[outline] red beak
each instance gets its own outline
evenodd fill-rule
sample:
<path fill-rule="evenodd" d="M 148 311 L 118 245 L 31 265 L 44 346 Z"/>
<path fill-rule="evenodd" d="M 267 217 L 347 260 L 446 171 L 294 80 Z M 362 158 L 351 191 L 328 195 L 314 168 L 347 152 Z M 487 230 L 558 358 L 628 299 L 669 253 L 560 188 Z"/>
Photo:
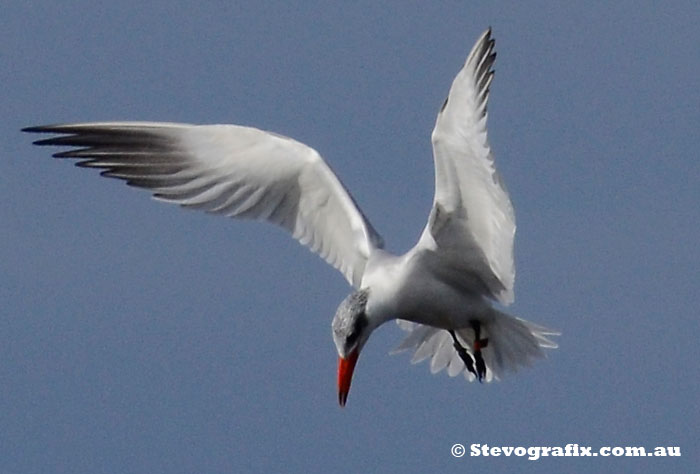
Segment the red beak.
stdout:
<path fill-rule="evenodd" d="M 345 358 L 339 357 L 338 362 L 338 383 L 339 403 L 341 407 L 345 406 L 350 388 L 353 373 L 359 354 L 359 352 L 355 349 Z"/>

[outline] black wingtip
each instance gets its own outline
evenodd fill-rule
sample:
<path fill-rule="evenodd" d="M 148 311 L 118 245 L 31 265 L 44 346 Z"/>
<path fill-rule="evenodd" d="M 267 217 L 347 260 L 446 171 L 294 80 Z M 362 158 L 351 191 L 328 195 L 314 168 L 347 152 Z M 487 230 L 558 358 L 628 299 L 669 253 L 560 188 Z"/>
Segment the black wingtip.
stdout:
<path fill-rule="evenodd" d="M 44 133 L 63 134 L 74 133 L 76 124 L 66 123 L 55 123 L 51 124 L 25 127 L 21 129 L 22 132 L 35 133 Z"/>
<path fill-rule="evenodd" d="M 45 132 L 45 127 L 43 126 L 32 126 L 30 127 L 26 127 L 21 129 L 22 132 L 35 133 L 41 133 Z"/>
<path fill-rule="evenodd" d="M 53 124 L 49 125 L 43 125 L 26 127 L 21 129 L 22 132 L 31 133 L 54 133 L 52 134 L 68 133 L 63 129 L 65 125 L 59 124 Z"/>

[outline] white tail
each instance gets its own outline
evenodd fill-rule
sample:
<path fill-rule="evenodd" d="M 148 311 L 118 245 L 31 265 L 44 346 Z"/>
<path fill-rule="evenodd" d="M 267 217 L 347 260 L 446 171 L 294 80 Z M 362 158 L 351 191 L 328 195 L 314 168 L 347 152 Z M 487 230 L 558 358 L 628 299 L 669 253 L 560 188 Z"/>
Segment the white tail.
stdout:
<path fill-rule="evenodd" d="M 547 337 L 561 335 L 558 332 L 491 308 L 488 314 L 480 319 L 480 340 L 488 339 L 488 343 L 481 351 L 487 370 L 484 381 L 489 382 L 495 378 L 499 379 L 507 372 L 515 372 L 521 367 L 530 365 L 537 359 L 545 356 L 543 348 L 553 349 L 559 346 Z M 471 382 L 477 378 L 466 369 L 464 362 L 454 348 L 452 338 L 446 330 L 402 320 L 397 320 L 398 325 L 409 333 L 399 346 L 391 352 L 393 354 L 407 350 L 415 350 L 411 363 L 416 363 L 431 358 L 430 371 L 434 374 L 446 368 L 450 378 L 462 373 Z M 469 354 L 473 356 L 473 348 L 475 340 L 475 331 L 470 327 L 455 330 L 456 335 Z"/>

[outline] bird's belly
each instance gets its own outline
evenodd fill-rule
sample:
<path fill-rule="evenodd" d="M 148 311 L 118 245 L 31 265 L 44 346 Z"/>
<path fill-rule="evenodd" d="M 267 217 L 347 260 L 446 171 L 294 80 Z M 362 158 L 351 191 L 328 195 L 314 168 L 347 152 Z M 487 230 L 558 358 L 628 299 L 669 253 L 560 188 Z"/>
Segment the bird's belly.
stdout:
<path fill-rule="evenodd" d="M 471 320 L 484 315 L 490 307 L 489 303 L 481 294 L 469 292 L 450 285 L 446 282 L 432 278 L 418 278 L 406 278 L 397 288 L 394 294 L 395 307 L 393 317 L 398 318 L 445 329 L 454 329 L 469 326 Z"/>
<path fill-rule="evenodd" d="M 383 321 L 398 318 L 445 329 L 455 329 L 469 326 L 471 320 L 484 315 L 490 306 L 489 302 L 479 293 L 466 291 L 436 277 L 410 260 L 409 256 L 395 258 L 385 258 L 382 265 L 368 267 L 362 285 L 370 288 L 370 297 L 368 303 L 368 312 Z"/>
<path fill-rule="evenodd" d="M 461 294 L 454 291 L 415 291 L 407 296 L 398 309 L 397 314 L 398 318 L 445 329 L 453 329 L 467 327 L 474 318 L 481 317 L 490 305 L 479 295 Z"/>

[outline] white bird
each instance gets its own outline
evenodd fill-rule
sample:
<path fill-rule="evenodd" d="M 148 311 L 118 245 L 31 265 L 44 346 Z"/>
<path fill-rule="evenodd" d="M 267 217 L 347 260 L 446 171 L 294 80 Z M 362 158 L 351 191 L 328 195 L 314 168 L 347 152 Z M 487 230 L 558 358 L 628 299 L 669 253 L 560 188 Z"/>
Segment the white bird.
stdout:
<path fill-rule="evenodd" d="M 383 250 L 383 241 L 343 185 L 315 150 L 290 138 L 254 128 L 234 125 L 198 125 L 144 122 L 110 122 L 66 124 L 30 127 L 23 131 L 61 135 L 34 142 L 38 145 L 53 145 L 74 147 L 53 156 L 78 159 L 77 166 L 103 169 L 101 175 L 125 180 L 129 185 L 149 189 L 157 199 L 216 214 L 266 220 L 286 228 L 298 240 L 339 270 L 355 289 L 339 306 L 332 323 L 332 333 L 339 357 L 338 370 L 339 404 L 345 406 L 356 361 L 371 333 L 380 325 L 394 318 L 409 334 L 396 351 L 415 349 L 414 363 L 430 357 L 432 373 L 446 369 L 450 377 L 463 373 L 468 380 L 489 381 L 543 356 L 543 348 L 557 348 L 548 337 L 559 333 L 509 315 L 491 306 L 494 300 L 506 306 L 513 301 L 514 268 L 513 245 L 515 229 L 514 214 L 510 199 L 496 168 L 486 135 L 487 103 L 495 55 L 490 28 L 480 36 L 451 87 L 432 134 L 435 169 L 435 197 L 428 221 L 417 245 L 399 257 Z"/>

